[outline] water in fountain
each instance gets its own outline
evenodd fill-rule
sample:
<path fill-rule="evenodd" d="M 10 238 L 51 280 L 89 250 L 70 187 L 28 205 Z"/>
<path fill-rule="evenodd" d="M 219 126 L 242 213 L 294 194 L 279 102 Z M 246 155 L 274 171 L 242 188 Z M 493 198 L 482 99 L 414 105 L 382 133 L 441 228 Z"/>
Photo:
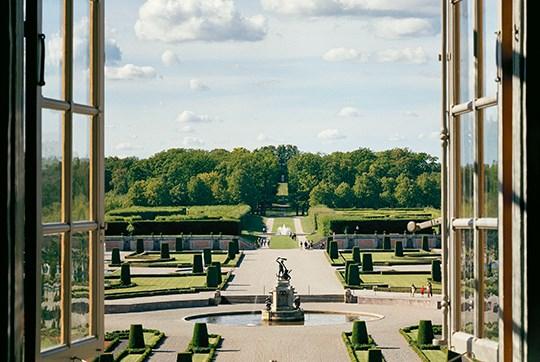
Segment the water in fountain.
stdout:
<path fill-rule="evenodd" d="M 277 235 L 290 235 L 291 231 L 291 229 L 283 224 L 283 225 L 277 228 Z"/>

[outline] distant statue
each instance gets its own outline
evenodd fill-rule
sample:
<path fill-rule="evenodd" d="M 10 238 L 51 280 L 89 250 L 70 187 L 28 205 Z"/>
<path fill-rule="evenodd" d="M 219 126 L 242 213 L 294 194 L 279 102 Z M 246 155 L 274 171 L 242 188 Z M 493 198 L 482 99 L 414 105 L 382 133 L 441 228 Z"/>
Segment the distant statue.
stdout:
<path fill-rule="evenodd" d="M 289 281 L 291 278 L 290 274 L 292 270 L 290 270 L 286 267 L 284 263 L 287 259 L 286 258 L 278 257 L 276 260 L 279 266 L 278 275 L 277 275 L 279 279 L 283 279 L 284 280 Z"/>
<path fill-rule="evenodd" d="M 270 297 L 267 297 L 265 301 L 265 304 L 266 310 L 269 310 L 267 311 L 271 310 L 271 306 L 272 302 Z"/>
<path fill-rule="evenodd" d="M 298 297 L 297 295 L 294 299 L 294 305 L 295 309 L 300 309 L 300 305 L 301 303 L 299 295 Z"/>

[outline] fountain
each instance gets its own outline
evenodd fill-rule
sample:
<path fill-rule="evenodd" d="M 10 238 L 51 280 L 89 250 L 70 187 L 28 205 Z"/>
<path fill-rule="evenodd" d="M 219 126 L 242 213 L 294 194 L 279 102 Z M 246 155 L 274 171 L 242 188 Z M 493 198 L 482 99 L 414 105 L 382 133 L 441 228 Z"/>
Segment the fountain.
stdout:
<path fill-rule="evenodd" d="M 283 235 L 287 236 L 291 234 L 291 229 L 283 224 L 283 225 L 277 228 L 277 235 Z"/>
<path fill-rule="evenodd" d="M 277 284 L 271 292 L 272 298 L 268 297 L 266 301 L 266 309 L 261 312 L 262 321 L 304 321 L 304 312 L 300 307 L 300 299 L 295 294 L 294 288 L 290 284 L 291 275 L 290 277 L 291 270 L 287 269 L 284 263 L 286 259 L 279 256 L 276 260 L 279 266 L 277 277 Z"/>

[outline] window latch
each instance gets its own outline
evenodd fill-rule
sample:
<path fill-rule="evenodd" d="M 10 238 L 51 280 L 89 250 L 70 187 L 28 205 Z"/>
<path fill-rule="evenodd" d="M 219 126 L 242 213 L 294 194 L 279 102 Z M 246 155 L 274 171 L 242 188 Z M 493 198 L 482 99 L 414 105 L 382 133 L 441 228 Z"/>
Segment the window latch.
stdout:
<path fill-rule="evenodd" d="M 37 85 L 39 86 L 43 86 L 46 84 L 45 81 L 45 59 L 46 55 L 45 50 L 45 34 L 38 34 L 39 44 L 40 63 L 38 75 L 38 81 Z"/>

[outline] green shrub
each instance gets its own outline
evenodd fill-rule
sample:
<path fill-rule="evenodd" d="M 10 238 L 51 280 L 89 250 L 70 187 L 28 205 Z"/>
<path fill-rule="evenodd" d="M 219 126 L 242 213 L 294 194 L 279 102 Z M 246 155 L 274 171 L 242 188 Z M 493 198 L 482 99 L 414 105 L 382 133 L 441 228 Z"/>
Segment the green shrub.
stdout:
<path fill-rule="evenodd" d="M 136 242 L 136 253 L 138 254 L 142 254 L 144 251 L 144 239 L 137 239 Z"/>
<path fill-rule="evenodd" d="M 166 243 L 162 243 L 161 245 L 160 254 L 160 258 L 163 259 L 168 259 L 170 258 L 169 245 Z"/>
<path fill-rule="evenodd" d="M 373 271 L 373 267 L 372 254 L 370 253 L 363 253 L 362 256 L 362 271 L 366 272 L 369 271 Z"/>
<path fill-rule="evenodd" d="M 175 240 L 175 250 L 178 251 L 182 251 L 183 249 L 183 239 L 181 237 L 177 237 Z"/>
<path fill-rule="evenodd" d="M 419 323 L 417 337 L 417 344 L 420 345 L 431 345 L 434 337 L 432 324 L 431 320 L 420 320 Z"/>
<path fill-rule="evenodd" d="M 330 253 L 330 244 L 333 240 L 333 237 L 332 236 L 328 236 L 327 239 L 326 245 L 326 249 L 327 253 Z"/>
<path fill-rule="evenodd" d="M 212 263 L 212 253 L 211 249 L 203 249 L 203 255 L 204 265 L 207 267 L 211 265 Z"/>
<path fill-rule="evenodd" d="M 431 277 L 433 282 L 441 282 L 441 261 L 439 260 L 432 260 L 431 271 Z"/>
<path fill-rule="evenodd" d="M 352 260 L 345 260 L 345 271 L 344 278 L 347 283 L 348 280 L 349 266 L 353 264 L 355 262 Z"/>
<path fill-rule="evenodd" d="M 209 340 L 207 327 L 206 323 L 195 323 L 193 331 L 192 344 L 193 348 L 198 348 L 202 347 L 205 348 L 209 347 Z"/>
<path fill-rule="evenodd" d="M 360 257 L 360 248 L 357 246 L 356 246 L 352 248 L 352 255 L 353 261 L 358 264 L 362 263 L 361 262 Z"/>
<path fill-rule="evenodd" d="M 228 249 L 227 258 L 231 260 L 233 260 L 235 257 L 236 256 L 234 243 L 232 241 L 228 243 Z"/>
<path fill-rule="evenodd" d="M 206 286 L 209 288 L 214 288 L 218 287 L 219 283 L 218 282 L 218 271 L 216 266 L 214 265 L 210 265 L 207 267 L 206 276 Z"/>
<path fill-rule="evenodd" d="M 193 261 L 192 272 L 195 273 L 202 273 L 204 272 L 202 255 L 200 254 L 194 254 L 193 257 Z"/>
<path fill-rule="evenodd" d="M 191 352 L 178 352 L 177 355 L 176 362 L 192 362 L 193 360 L 193 356 Z"/>
<path fill-rule="evenodd" d="M 359 269 L 358 264 L 350 264 L 348 267 L 346 283 L 349 285 L 357 286 L 360 285 Z"/>
<path fill-rule="evenodd" d="M 114 355 L 111 353 L 102 353 L 97 360 L 97 362 L 114 362 Z"/>
<path fill-rule="evenodd" d="M 398 257 L 402 257 L 404 256 L 403 251 L 403 246 L 402 241 L 396 241 L 395 246 L 395 256 Z"/>
<path fill-rule="evenodd" d="M 128 348 L 131 349 L 142 349 L 146 348 L 144 340 L 143 326 L 140 324 L 132 324 L 130 327 L 128 344 Z"/>
<path fill-rule="evenodd" d="M 121 273 L 120 277 L 121 285 L 125 285 L 124 286 L 133 284 L 131 282 L 130 265 L 129 263 L 125 263 L 121 265 Z"/>
<path fill-rule="evenodd" d="M 223 282 L 222 277 L 221 271 L 222 273 L 221 266 L 221 262 L 212 262 L 211 266 L 212 265 L 215 266 L 217 268 L 218 284 L 219 286 Z"/>
<path fill-rule="evenodd" d="M 379 349 L 373 348 L 368 350 L 368 354 L 367 359 L 368 362 L 382 362 L 382 351 Z"/>
<path fill-rule="evenodd" d="M 338 259 L 339 255 L 338 252 L 338 248 L 337 241 L 332 241 L 330 242 L 329 255 L 331 259 Z"/>
<path fill-rule="evenodd" d="M 389 236 L 384 236 L 383 241 L 383 249 L 386 250 L 391 250 L 391 240 Z"/>
<path fill-rule="evenodd" d="M 239 245 L 239 240 L 237 239 L 232 239 L 232 242 L 234 246 L 234 251 L 235 255 L 239 254 L 240 250 Z"/>
<path fill-rule="evenodd" d="M 354 345 L 352 346 L 368 344 L 369 342 L 369 338 L 367 330 L 366 321 L 356 320 L 353 323 L 352 329 L 351 342 Z"/>
<path fill-rule="evenodd" d="M 430 252 L 429 244 L 429 240 L 428 236 L 425 236 L 425 234 L 422 238 L 422 250 Z"/>
<path fill-rule="evenodd" d="M 120 249 L 118 248 L 113 248 L 112 251 L 111 264 L 114 265 L 120 265 L 121 263 L 120 253 Z"/>

